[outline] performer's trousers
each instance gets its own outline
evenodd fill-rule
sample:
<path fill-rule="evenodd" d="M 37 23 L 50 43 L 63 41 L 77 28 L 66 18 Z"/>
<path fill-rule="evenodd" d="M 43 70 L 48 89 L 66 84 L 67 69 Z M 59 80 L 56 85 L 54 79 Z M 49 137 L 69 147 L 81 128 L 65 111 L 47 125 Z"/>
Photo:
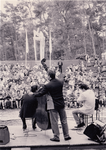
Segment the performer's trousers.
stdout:
<path fill-rule="evenodd" d="M 36 125 L 36 118 L 32 118 L 32 127 L 34 128 Z M 26 119 L 25 118 L 21 118 L 22 122 L 23 122 L 23 126 L 26 125 Z"/>
<path fill-rule="evenodd" d="M 50 117 L 51 125 L 54 136 L 55 137 L 59 139 L 60 133 L 59 132 L 58 121 L 58 117 L 59 115 L 62 127 L 64 138 L 65 138 L 69 137 L 69 133 L 68 128 L 67 119 L 65 109 L 64 108 L 62 109 L 55 109 L 57 110 L 54 109 L 49 111 L 50 115 Z"/>
<path fill-rule="evenodd" d="M 72 111 L 72 113 L 77 125 L 78 125 L 83 122 L 84 122 L 84 114 L 80 109 L 76 109 Z"/>

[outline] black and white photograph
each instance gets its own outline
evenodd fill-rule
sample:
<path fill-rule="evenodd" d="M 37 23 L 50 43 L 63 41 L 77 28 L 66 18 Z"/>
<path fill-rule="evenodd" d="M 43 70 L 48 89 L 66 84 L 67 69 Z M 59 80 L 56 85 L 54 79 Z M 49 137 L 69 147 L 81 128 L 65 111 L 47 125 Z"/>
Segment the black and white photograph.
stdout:
<path fill-rule="evenodd" d="M 78 150 L 106 150 L 106 0 L 0 0 L 0 150 Z"/>

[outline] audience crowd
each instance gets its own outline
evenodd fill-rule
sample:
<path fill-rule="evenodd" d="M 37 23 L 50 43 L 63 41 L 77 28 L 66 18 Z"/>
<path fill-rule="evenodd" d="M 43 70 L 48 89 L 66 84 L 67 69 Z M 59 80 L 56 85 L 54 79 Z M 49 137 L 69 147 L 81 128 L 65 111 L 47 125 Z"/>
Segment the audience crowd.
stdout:
<path fill-rule="evenodd" d="M 21 108 L 21 99 L 24 94 L 30 89 L 32 85 L 38 85 L 39 88 L 43 85 L 48 82 L 48 77 L 47 73 L 43 67 L 42 65 L 35 65 L 32 69 L 29 64 L 26 66 L 22 64 L 20 66 L 17 62 L 17 64 L 10 64 L 0 65 L 0 109 L 5 109 Z M 66 104 L 66 107 L 80 107 L 78 103 L 77 104 L 77 99 L 80 93 L 79 92 L 78 86 L 77 86 L 79 82 L 87 83 L 95 92 L 95 95 L 99 101 L 100 106 L 105 106 L 106 104 L 106 80 L 102 78 L 101 74 L 100 73 L 96 73 L 96 76 L 95 76 L 93 71 L 90 69 L 87 70 L 87 66 L 86 68 L 83 63 L 81 64 L 75 65 L 71 65 L 67 67 L 65 72 L 64 75 L 64 81 L 65 79 L 64 86 L 64 91 L 63 91 Z M 58 65 L 52 65 L 52 68 L 56 70 L 56 74 L 57 78 L 59 78 L 61 74 L 59 71 Z"/>
<path fill-rule="evenodd" d="M 72 65 L 68 66 L 65 73 L 66 88 L 65 92 L 66 90 L 65 96 L 66 94 L 66 104 L 69 108 L 70 107 L 76 106 L 74 107 L 79 107 L 79 104 L 77 103 L 77 99 L 80 93 L 79 94 L 79 90 L 77 86 L 80 82 L 85 83 L 91 88 L 94 90 L 96 99 L 100 100 L 99 101 L 99 106 L 101 107 L 106 105 L 106 78 L 103 73 L 99 72 L 98 70 L 98 66 L 94 66 L 96 67 L 92 69 L 89 68 L 89 70 L 83 63 L 79 65 Z M 92 70 L 96 70 L 96 72 L 94 71 Z M 105 70 L 104 71 L 105 73 Z"/>
<path fill-rule="evenodd" d="M 31 67 L 27 65 L 28 66 L 23 65 L 15 64 L 17 65 L 12 64 L 10 65 L 5 64 L 7 65 L 1 65 L 0 68 L 0 101 L 1 99 L 0 107 L 4 109 L 7 108 L 20 108 L 21 106 L 21 99 L 23 95 L 24 94 L 30 89 L 32 85 L 38 85 L 40 86 L 46 82 L 47 82 L 48 78 L 46 77 L 48 77 L 46 72 L 41 65 L 35 65 L 32 69 Z"/>

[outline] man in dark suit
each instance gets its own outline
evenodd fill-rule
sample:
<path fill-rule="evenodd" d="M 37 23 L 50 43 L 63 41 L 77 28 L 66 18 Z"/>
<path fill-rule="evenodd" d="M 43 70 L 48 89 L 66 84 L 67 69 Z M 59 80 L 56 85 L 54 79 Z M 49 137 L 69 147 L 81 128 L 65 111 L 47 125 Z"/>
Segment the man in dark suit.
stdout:
<path fill-rule="evenodd" d="M 58 114 L 60 117 L 60 119 L 62 126 L 64 138 L 65 140 L 69 140 L 72 138 L 69 135 L 67 120 L 65 109 L 65 105 L 63 97 L 62 88 L 63 90 L 63 81 L 61 81 L 55 78 L 55 71 L 51 70 L 48 70 L 48 74 L 50 82 L 45 85 L 44 86 L 40 92 L 37 92 L 33 94 L 38 97 L 39 97 L 44 95 L 48 93 L 50 94 L 53 100 L 54 105 L 54 109 L 53 109 L 49 111 L 50 115 L 50 117 L 51 125 L 54 136 L 54 137 L 49 140 L 59 142 L 60 140 L 60 136 L 59 138 L 60 132 L 59 134 L 58 119 Z"/>
<path fill-rule="evenodd" d="M 58 63 L 58 67 L 60 72 L 62 73 L 62 69 L 63 63 L 61 60 L 61 58 Z"/>
<path fill-rule="evenodd" d="M 36 85 L 31 87 L 31 91 L 30 91 L 22 97 L 21 102 L 22 107 L 21 105 L 20 115 L 23 125 L 23 129 L 24 131 L 27 127 L 26 120 L 25 118 L 32 118 L 32 128 L 35 129 L 36 127 L 36 111 L 38 104 L 37 98 L 31 93 L 35 92 L 37 90 L 37 86 Z"/>

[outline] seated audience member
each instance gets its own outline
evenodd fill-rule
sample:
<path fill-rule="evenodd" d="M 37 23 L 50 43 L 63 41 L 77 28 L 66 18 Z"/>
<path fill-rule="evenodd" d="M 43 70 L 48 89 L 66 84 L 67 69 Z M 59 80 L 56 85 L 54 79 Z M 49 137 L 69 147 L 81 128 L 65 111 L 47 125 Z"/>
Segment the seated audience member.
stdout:
<path fill-rule="evenodd" d="M 31 93 L 33 93 L 37 90 L 37 86 L 36 85 L 31 87 L 31 91 L 28 91 L 28 93 L 24 94 L 21 100 L 22 100 L 21 103 L 22 107 L 21 105 L 20 115 L 23 125 L 23 126 L 24 131 L 27 127 L 26 120 L 25 118 L 32 118 L 32 128 L 35 129 L 36 127 L 36 110 L 38 103 L 36 97 Z"/>
<path fill-rule="evenodd" d="M 5 103 L 7 95 L 5 90 L 3 88 L 2 91 L 2 102 L 1 100 L 3 109 L 5 109 Z"/>
<path fill-rule="evenodd" d="M 84 119 L 84 115 L 92 115 L 94 113 L 95 107 L 95 94 L 92 89 L 88 89 L 90 88 L 85 84 L 81 84 L 80 83 L 79 88 L 81 91 L 80 95 L 77 100 L 78 103 L 82 103 L 82 107 L 76 109 L 72 111 L 72 113 L 77 125 L 76 128 L 79 128 L 85 126 Z"/>
<path fill-rule="evenodd" d="M 6 102 L 5 106 L 6 104 L 5 108 L 7 109 L 11 109 L 11 102 L 9 98 L 8 97 Z"/>

